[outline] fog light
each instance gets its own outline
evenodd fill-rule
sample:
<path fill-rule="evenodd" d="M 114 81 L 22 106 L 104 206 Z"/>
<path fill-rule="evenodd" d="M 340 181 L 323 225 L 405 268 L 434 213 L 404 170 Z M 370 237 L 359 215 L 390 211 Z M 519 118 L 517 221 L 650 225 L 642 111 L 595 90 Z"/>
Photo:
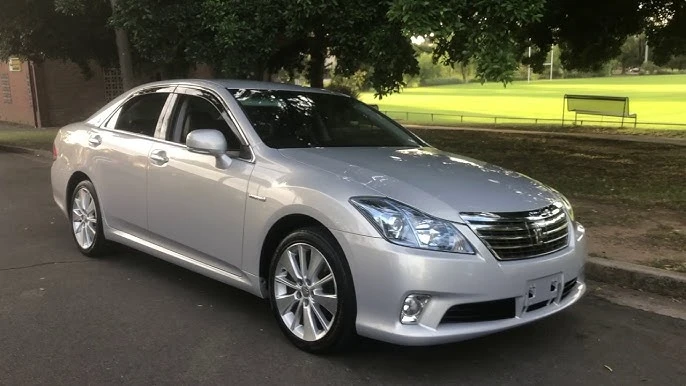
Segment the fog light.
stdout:
<path fill-rule="evenodd" d="M 402 309 L 400 315 L 400 320 L 402 324 L 416 324 L 424 308 L 430 300 L 430 296 L 427 295 L 411 294 L 404 301 Z"/>

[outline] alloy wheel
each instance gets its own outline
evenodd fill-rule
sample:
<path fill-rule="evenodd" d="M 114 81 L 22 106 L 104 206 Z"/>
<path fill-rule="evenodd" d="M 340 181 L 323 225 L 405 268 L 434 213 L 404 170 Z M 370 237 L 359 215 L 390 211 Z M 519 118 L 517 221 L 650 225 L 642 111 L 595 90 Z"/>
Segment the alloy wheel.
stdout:
<path fill-rule="evenodd" d="M 75 238 L 79 246 L 84 250 L 89 249 L 95 243 L 97 230 L 97 214 L 95 200 L 87 188 L 81 188 L 74 196 L 72 207 L 72 225 Z"/>
<path fill-rule="evenodd" d="M 277 264 L 273 286 L 275 303 L 282 320 L 287 328 L 297 337 L 306 341 L 316 341 L 324 337 L 331 328 L 338 312 L 338 295 L 335 277 L 330 265 L 322 253 L 314 247 L 306 243 L 297 243 L 288 247 L 281 255 Z"/>

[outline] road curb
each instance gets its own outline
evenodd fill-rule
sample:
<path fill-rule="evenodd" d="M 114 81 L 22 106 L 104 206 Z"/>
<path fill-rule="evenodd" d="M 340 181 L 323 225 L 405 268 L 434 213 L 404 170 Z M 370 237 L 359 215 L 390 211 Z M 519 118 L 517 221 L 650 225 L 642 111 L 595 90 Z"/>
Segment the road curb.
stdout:
<path fill-rule="evenodd" d="M 686 298 L 686 274 L 675 272 L 624 262 L 589 257 L 587 261 L 585 270 L 586 276 L 590 279 L 637 290 L 650 292 L 667 296 L 679 298 Z"/>
<path fill-rule="evenodd" d="M 49 159 L 53 158 L 52 152 L 44 150 L 26 148 L 17 146 L 13 146 L 0 144 L 0 152 L 17 153 L 28 154 L 32 154 L 38 157 Z"/>

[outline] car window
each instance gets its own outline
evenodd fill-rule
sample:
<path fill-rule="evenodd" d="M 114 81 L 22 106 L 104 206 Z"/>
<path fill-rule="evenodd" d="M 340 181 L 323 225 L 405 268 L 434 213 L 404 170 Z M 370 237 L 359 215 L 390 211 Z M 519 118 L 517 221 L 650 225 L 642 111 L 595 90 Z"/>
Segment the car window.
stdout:
<path fill-rule="evenodd" d="M 419 139 L 397 124 L 377 111 L 354 99 L 339 95 L 300 91 L 239 89 L 230 91 L 242 108 L 257 133 L 266 145 L 275 148 L 334 147 L 418 147 L 422 143 Z"/>
<path fill-rule="evenodd" d="M 110 119 L 104 127 L 150 136 L 154 136 L 158 120 L 169 94 L 167 93 L 151 93 L 134 97 L 123 105 Z"/>
<path fill-rule="evenodd" d="M 178 143 L 185 144 L 188 134 L 195 130 L 202 129 L 212 129 L 220 131 L 225 136 L 228 150 L 238 150 L 242 147 L 240 141 L 231 129 L 229 125 L 215 105 L 202 97 L 187 95 L 180 95 L 175 114 L 172 126 L 173 130 L 168 130 L 166 139 Z"/>

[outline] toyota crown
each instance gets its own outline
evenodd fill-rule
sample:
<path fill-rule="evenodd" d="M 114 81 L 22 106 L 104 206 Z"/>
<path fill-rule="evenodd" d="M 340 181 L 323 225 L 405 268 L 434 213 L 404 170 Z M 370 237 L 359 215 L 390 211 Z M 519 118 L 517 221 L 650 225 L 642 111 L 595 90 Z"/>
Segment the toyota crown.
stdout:
<path fill-rule="evenodd" d="M 94 257 L 106 253 L 111 242 L 124 244 L 267 299 L 280 329 L 297 347 L 314 353 L 340 349 L 357 335 L 402 345 L 431 345 L 464 340 L 522 325 L 551 315 L 577 302 L 586 290 L 583 268 L 587 252 L 585 230 L 576 220 L 568 200 L 557 191 L 523 175 L 482 161 L 438 150 L 380 112 L 352 98 L 324 90 L 253 81 L 189 80 L 149 83 L 124 94 L 86 120 L 61 128 L 55 141 L 51 176 L 54 199 L 67 217 L 76 246 L 85 255 Z"/>

